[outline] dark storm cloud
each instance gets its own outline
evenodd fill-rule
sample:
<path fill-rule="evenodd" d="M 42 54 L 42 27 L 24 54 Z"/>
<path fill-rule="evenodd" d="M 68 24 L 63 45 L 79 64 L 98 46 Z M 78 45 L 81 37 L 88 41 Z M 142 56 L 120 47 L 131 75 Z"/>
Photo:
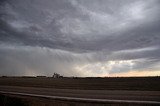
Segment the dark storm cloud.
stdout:
<path fill-rule="evenodd" d="M 159 0 L 118 0 L 120 1 L 112 0 L 44 0 L 5 0 L 0 2 L 0 53 L 1 51 L 0 58 L 1 58 L 0 65 L 6 71 L 0 72 L 4 74 L 3 72 L 10 73 L 13 75 L 19 74 L 24 75 L 31 70 L 30 72 L 48 75 L 54 70 L 54 71 L 71 75 L 72 72 L 75 75 L 83 75 L 81 71 L 76 71 L 75 66 L 85 66 L 85 64 L 92 64 L 101 63 L 96 67 L 103 67 L 100 65 L 110 64 L 109 61 L 138 60 L 142 62 L 135 61 L 132 70 L 142 68 L 147 69 L 149 65 L 152 67 L 159 63 L 160 41 L 160 4 Z M 128 65 L 122 65 L 122 70 L 119 72 L 128 71 Z M 117 72 L 116 68 L 109 71 Z M 34 56 L 38 61 L 32 61 Z M 98 68 L 94 73 L 100 73 Z M 52 50 L 52 52 L 45 52 L 48 50 Z M 63 65 L 68 71 L 64 70 Z M 25 70 L 24 67 L 28 67 Z M 108 71 L 106 68 L 106 74 Z"/>
<path fill-rule="evenodd" d="M 64 23 L 58 24 L 59 21 L 67 19 L 74 19 L 72 21 L 75 19 L 79 20 L 83 20 L 82 23 L 86 23 L 83 19 L 84 16 L 89 18 L 86 18 L 86 22 L 92 22 L 89 16 L 79 10 L 71 2 L 65 1 L 49 1 L 44 3 L 43 1 L 27 1 L 23 2 L 18 0 L 16 1 L 11 1 L 4 6 L 4 11 L 8 12 L 7 15 L 1 17 L 2 32 L 9 35 L 3 35 L 2 39 L 15 39 L 25 45 L 36 45 L 49 47 L 54 48 L 58 48 L 69 49 L 74 50 L 78 48 L 80 50 L 98 50 L 115 48 L 115 50 L 120 49 L 132 49 L 132 47 L 136 48 L 138 46 L 150 46 L 150 43 L 154 45 L 153 43 L 159 43 L 159 21 L 159 14 L 157 19 L 151 20 L 151 22 L 146 22 L 139 25 L 134 26 L 127 30 L 112 33 L 108 35 L 108 33 L 104 33 L 100 35 L 94 35 L 94 33 L 90 33 L 86 35 L 85 34 L 77 36 L 72 32 L 68 33 L 71 35 L 64 34 L 61 30 Z M 65 28 L 72 28 L 71 21 Z M 113 5 L 112 2 L 107 1 L 106 4 L 109 2 L 110 5 Z M 119 6 L 123 5 L 126 3 L 123 1 L 124 4 L 120 3 Z M 92 36 L 96 36 L 96 38 L 92 40 Z M 124 42 L 128 42 L 128 44 L 123 44 Z M 129 24 L 137 24 L 132 22 Z M 96 4 L 99 1 L 95 1 Z M 91 7 L 92 9 L 92 5 L 88 5 Z M 50 16 L 51 13 L 54 16 Z M 116 45 L 113 48 L 112 45 Z M 100 31 L 101 29 L 96 28 Z M 158 15 L 151 13 L 154 15 Z M 69 21 L 71 20 L 67 20 L 65 21 Z M 153 37 L 153 41 L 151 41 L 152 39 Z M 79 25 L 75 26 L 76 27 Z"/>

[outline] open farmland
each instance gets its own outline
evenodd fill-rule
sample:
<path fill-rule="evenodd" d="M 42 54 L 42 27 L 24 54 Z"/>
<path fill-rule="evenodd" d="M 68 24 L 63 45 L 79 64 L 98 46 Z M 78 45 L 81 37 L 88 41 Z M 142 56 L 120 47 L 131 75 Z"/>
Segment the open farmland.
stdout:
<path fill-rule="evenodd" d="M 140 90 L 155 91 L 159 91 L 160 89 L 160 77 L 122 77 L 118 77 L 112 78 L 114 77 L 102 78 L 46 78 L 48 77 L 44 78 L 24 77 L 1 77 L 0 80 L 0 85 L 12 86 L 16 86 L 33 87 L 49 88 L 66 89 L 77 89 L 100 90 Z"/>
<path fill-rule="evenodd" d="M 0 80 L 0 105 L 10 106 L 11 105 L 15 104 L 15 106 L 19 105 L 24 106 L 35 106 L 37 105 L 42 106 L 46 105 L 51 106 L 55 105 L 56 106 L 73 106 L 91 106 L 89 105 L 96 106 L 100 106 L 98 105 L 107 106 L 109 105 L 114 106 L 124 106 L 122 105 L 129 106 L 142 106 L 159 105 L 160 103 L 160 77 L 118 77 L 114 78 L 110 77 L 106 78 L 62 78 L 40 77 L 1 77 Z"/>

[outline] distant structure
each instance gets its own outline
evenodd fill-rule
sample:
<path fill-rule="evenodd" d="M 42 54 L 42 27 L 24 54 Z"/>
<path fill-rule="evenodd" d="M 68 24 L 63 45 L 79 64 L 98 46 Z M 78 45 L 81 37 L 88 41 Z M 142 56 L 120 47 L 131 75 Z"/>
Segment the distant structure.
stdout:
<path fill-rule="evenodd" d="M 55 73 L 54 73 L 52 77 L 55 78 L 63 78 L 63 76 L 59 75 L 61 74 Z"/>

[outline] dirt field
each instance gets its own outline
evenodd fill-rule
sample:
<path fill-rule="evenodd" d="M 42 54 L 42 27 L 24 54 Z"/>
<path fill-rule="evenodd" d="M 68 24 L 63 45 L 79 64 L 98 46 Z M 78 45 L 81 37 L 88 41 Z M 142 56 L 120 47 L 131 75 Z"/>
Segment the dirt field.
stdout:
<path fill-rule="evenodd" d="M 0 80 L 0 85 L 18 86 L 31 87 L 39 87 L 44 88 L 42 87 L 48 88 L 67 89 L 78 89 L 99 90 L 140 90 L 145 91 L 143 90 L 152 91 L 160 91 L 160 77 L 138 77 L 120 78 L 82 78 L 35 78 L 17 77 L 1 77 Z"/>
<path fill-rule="evenodd" d="M 121 90 L 92 90 L 64 89 L 47 88 L 33 87 L 28 87 L 8 86 L 0 86 L 0 106 L 38 106 L 36 105 L 43 106 L 92 106 L 109 106 L 107 105 L 114 106 L 141 106 L 160 105 L 160 91 L 141 91 Z"/>
<path fill-rule="evenodd" d="M 62 97 L 85 98 L 114 100 L 118 100 L 149 101 L 155 101 L 160 102 L 160 77 L 141 77 L 119 78 L 67 78 L 51 78 L 43 77 L 45 78 L 29 77 L 0 77 L 0 91 L 11 92 L 17 92 L 30 94 L 45 95 L 55 96 Z M 0 106 L 19 106 L 17 105 L 26 106 L 79 106 L 113 106 L 149 106 L 154 104 L 135 103 L 117 102 L 105 102 L 85 101 L 77 101 L 65 99 L 66 100 L 56 99 L 52 99 L 30 96 L 21 96 L 16 94 L 16 95 L 0 93 Z"/>
<path fill-rule="evenodd" d="M 160 91 L 140 91 L 122 90 L 89 90 L 67 89 L 57 89 L 49 88 L 27 87 L 9 86 L 0 86 L 0 93 L 1 91 L 8 92 L 18 92 L 28 94 L 48 95 L 51 96 L 66 97 L 83 98 L 101 99 L 121 100 L 134 100 L 151 101 L 160 101 Z"/>
<path fill-rule="evenodd" d="M 159 105 L 145 104 L 129 103 L 105 103 L 89 102 L 73 101 L 68 101 L 58 100 L 54 100 L 42 98 L 27 97 L 19 96 L 5 95 L 1 95 L 0 93 L 0 106 L 157 106 Z M 4 100 L 6 101 L 4 104 Z"/>

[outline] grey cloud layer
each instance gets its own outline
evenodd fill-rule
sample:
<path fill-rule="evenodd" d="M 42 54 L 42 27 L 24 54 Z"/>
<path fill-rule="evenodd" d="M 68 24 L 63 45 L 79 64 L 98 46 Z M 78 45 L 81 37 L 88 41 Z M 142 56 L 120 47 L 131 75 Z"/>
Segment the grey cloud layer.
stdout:
<path fill-rule="evenodd" d="M 39 47 L 21 46 L 15 46 L 17 47 L 6 45 L 1 45 L 0 52 L 1 55 L 0 56 L 1 61 L 0 62 L 0 66 L 4 68 L 3 69 L 1 73 L 3 75 L 7 75 L 8 73 L 11 75 L 46 75 L 50 76 L 55 72 L 60 73 L 64 75 L 69 76 L 76 75 L 74 76 L 81 75 L 82 75 L 82 73 L 74 72 L 73 68 L 72 67 L 78 64 L 85 64 L 84 61 L 88 61 L 93 59 L 90 58 L 93 56 L 89 55 L 89 56 L 86 55 L 82 57 L 82 55 L 78 54 L 74 54 L 70 52 L 54 49 L 54 50 L 47 48 L 43 47 Z M 68 72 L 69 70 L 69 74 Z"/>
<path fill-rule="evenodd" d="M 46 74 L 49 75 L 54 69 L 57 73 L 58 69 L 62 73 L 70 75 L 72 73 L 75 75 L 82 75 L 82 73 L 78 73 L 78 71 L 74 70 L 74 66 L 79 64 L 81 67 L 81 65 L 99 62 L 103 64 L 108 61 L 123 60 L 142 59 L 147 60 L 139 64 L 138 61 L 134 69 L 147 68 L 150 63 L 151 67 L 155 64 L 159 63 L 160 46 L 160 4 L 159 0 L 140 0 L 136 1 L 128 0 L 118 0 L 120 1 L 112 0 L 44 0 L 9 0 L 5 1 L 0 1 L 0 45 L 1 43 L 0 50 L 1 54 L 0 55 L 1 59 L 0 64 L 4 69 L 9 71 L 3 71 L 0 73 L 6 72 L 10 73 L 10 70 L 15 75 L 19 73 L 26 74 L 24 73 L 28 71 L 20 71 L 22 70 L 26 70 L 22 67 L 27 67 L 27 70 L 31 70 L 36 73 Z M 46 49 L 42 48 L 48 48 L 54 50 L 50 53 L 46 52 Z M 157 49 L 152 49 L 148 51 L 143 50 L 143 48 L 152 48 L 152 47 Z M 125 51 L 128 50 L 136 50 L 132 52 L 118 52 L 121 51 Z M 38 61 L 32 61 L 32 57 L 39 59 Z M 28 48 L 30 55 L 27 55 L 28 51 L 23 48 Z M 138 50 L 142 49 L 142 52 L 136 52 L 137 48 Z M 68 71 L 64 70 L 63 66 L 67 67 Z M 54 55 L 55 53 L 59 54 L 52 57 L 50 54 Z M 40 48 L 37 50 L 31 51 L 35 48 Z M 75 56 L 69 56 L 71 52 Z M 12 66 L 10 65 L 14 60 L 15 62 Z M 12 49 L 8 48 L 12 45 Z M 40 51 L 39 57 L 36 57 L 39 53 Z M 12 67 L 13 71 L 8 67 Z M 70 52 L 67 54 L 64 52 Z M 39 63 L 40 60 L 43 63 Z M 59 51 L 54 51 L 58 49 Z M 19 60 L 19 55 L 21 54 Z M 76 55 L 81 55 L 80 57 Z M 44 65 L 44 67 L 39 67 Z M 67 61 L 69 62 L 62 62 Z"/>

